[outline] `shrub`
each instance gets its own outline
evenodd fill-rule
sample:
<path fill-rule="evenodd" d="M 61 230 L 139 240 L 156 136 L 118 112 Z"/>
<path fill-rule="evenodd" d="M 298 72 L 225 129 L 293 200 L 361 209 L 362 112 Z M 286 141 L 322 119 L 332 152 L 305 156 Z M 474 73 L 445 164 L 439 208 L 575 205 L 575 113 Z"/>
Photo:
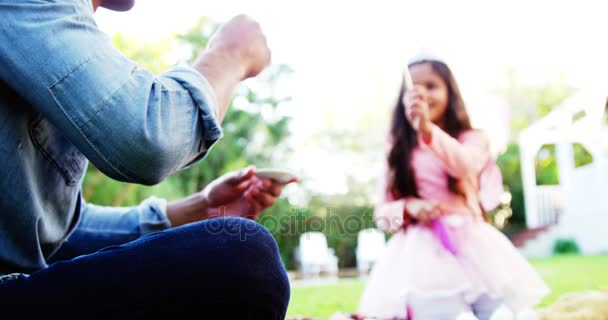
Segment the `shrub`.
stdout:
<path fill-rule="evenodd" d="M 553 251 L 556 254 L 560 254 L 579 253 L 579 249 L 577 244 L 575 240 L 573 239 L 557 239 L 554 244 Z"/>

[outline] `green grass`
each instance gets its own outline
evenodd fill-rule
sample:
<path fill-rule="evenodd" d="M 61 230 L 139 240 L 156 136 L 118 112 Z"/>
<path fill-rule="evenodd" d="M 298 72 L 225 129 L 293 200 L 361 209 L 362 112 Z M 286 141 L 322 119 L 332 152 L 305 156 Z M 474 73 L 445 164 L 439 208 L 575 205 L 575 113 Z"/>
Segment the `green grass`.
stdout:
<path fill-rule="evenodd" d="M 532 259 L 531 262 L 548 284 L 552 291 L 540 304 L 539 307 L 543 307 L 551 304 L 561 295 L 568 292 L 590 290 L 608 290 L 608 256 L 587 256 L 565 255 L 544 259 Z"/>
<path fill-rule="evenodd" d="M 539 272 L 553 292 L 542 301 L 539 307 L 550 305 L 561 295 L 568 292 L 601 289 L 608 290 L 608 256 L 587 256 L 566 255 L 543 259 L 531 259 L 531 263 Z M 348 279 L 333 284 L 309 286 L 292 284 L 291 300 L 288 310 L 288 316 L 306 316 L 321 319 L 326 319 L 336 312 L 355 312 L 358 307 L 359 300 L 365 286 L 365 282 L 360 280 Z"/>
<path fill-rule="evenodd" d="M 359 300 L 365 286 L 365 282 L 357 280 L 342 280 L 336 284 L 317 286 L 292 286 L 290 303 L 287 311 L 288 316 L 295 316 L 299 315 L 326 319 L 337 311 L 348 312 L 353 312 L 357 310 Z"/>

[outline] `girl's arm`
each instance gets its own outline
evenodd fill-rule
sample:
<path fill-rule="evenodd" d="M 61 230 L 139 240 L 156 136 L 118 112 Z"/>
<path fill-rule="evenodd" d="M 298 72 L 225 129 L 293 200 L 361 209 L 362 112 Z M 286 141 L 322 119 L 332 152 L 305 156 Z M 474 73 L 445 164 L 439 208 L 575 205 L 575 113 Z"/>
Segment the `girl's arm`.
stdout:
<path fill-rule="evenodd" d="M 471 130 L 461 134 L 458 140 L 452 137 L 437 126 L 432 123 L 428 139 L 421 139 L 420 143 L 428 146 L 433 152 L 439 156 L 447 167 L 449 174 L 455 178 L 462 178 L 471 175 L 478 175 L 488 160 L 490 155 L 490 151 L 488 138 L 481 131 Z"/>

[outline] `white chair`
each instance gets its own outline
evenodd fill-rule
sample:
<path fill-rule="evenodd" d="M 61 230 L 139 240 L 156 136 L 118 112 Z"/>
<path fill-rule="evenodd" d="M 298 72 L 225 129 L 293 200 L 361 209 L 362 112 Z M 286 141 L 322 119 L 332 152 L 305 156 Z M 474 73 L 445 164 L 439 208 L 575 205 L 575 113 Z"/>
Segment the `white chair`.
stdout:
<path fill-rule="evenodd" d="M 337 276 L 338 270 L 338 260 L 333 249 L 328 247 L 326 238 L 324 234 L 320 232 L 306 232 L 301 235 L 299 241 L 299 245 L 296 249 L 296 261 L 299 263 L 300 269 L 304 277 L 313 276 L 319 276 L 322 272 L 333 276 Z"/>
<path fill-rule="evenodd" d="M 384 251 L 386 244 L 385 234 L 381 230 L 374 228 L 362 229 L 358 234 L 356 251 L 357 269 L 360 274 L 369 272 L 376 261 Z"/>

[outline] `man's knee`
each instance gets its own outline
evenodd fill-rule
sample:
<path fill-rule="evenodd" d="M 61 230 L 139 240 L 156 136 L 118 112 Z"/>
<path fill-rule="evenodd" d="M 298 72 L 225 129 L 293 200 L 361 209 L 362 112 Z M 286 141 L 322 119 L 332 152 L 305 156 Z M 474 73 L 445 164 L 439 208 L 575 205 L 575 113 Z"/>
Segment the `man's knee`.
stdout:
<path fill-rule="evenodd" d="M 218 243 L 228 259 L 227 263 L 231 263 L 237 271 L 248 274 L 259 274 L 265 276 L 269 273 L 281 274 L 285 274 L 285 270 L 282 263 L 277 243 L 273 236 L 266 228 L 251 220 L 240 218 L 219 218 L 215 226 L 209 226 L 215 229 Z"/>
<path fill-rule="evenodd" d="M 288 278 L 280 256 L 277 244 L 271 233 L 261 225 L 251 220 L 240 218 L 218 218 L 199 224 L 203 229 L 203 233 L 211 237 L 213 255 L 202 257 L 201 266 L 208 266 L 213 265 L 215 270 L 224 276 L 222 282 L 225 288 L 231 287 L 251 302 L 258 300 L 265 304 L 271 303 L 276 309 L 286 309 L 289 299 L 290 291 Z M 209 238 L 200 246 L 209 246 Z M 201 248 L 208 252 L 207 248 Z"/>
<path fill-rule="evenodd" d="M 276 242 L 270 232 L 264 227 L 252 220 L 238 217 L 226 217 L 224 218 L 218 218 L 207 220 L 201 223 L 202 231 L 211 235 L 215 235 L 223 237 L 227 239 L 243 241 L 252 240 L 266 242 L 271 241 L 276 247 Z"/>

